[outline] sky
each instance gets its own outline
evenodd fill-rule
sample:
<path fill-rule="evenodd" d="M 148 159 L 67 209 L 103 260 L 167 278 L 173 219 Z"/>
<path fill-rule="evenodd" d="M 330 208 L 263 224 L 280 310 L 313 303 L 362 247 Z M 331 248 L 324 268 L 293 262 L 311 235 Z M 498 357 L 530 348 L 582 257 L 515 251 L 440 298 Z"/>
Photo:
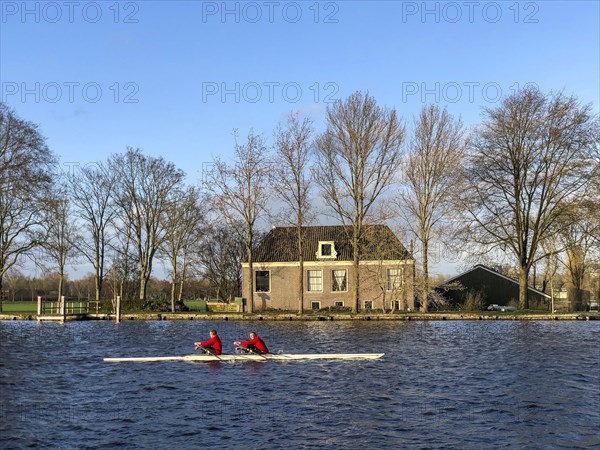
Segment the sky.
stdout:
<path fill-rule="evenodd" d="M 134 146 L 151 155 L 164 157 L 186 172 L 190 183 L 198 183 L 216 155 L 228 160 L 233 152 L 233 129 L 244 135 L 251 129 L 271 140 L 274 128 L 293 110 L 312 117 L 318 130 L 323 130 L 327 106 L 358 91 L 370 92 L 382 106 L 394 107 L 408 126 L 425 103 L 440 103 L 470 127 L 480 122 L 482 109 L 497 106 L 502 98 L 533 82 L 544 91 L 563 91 L 600 110 L 600 1 L 500 1 L 496 2 L 290 1 L 69 1 L 29 2 L 0 0 L 0 100 L 15 110 L 19 116 L 38 124 L 52 151 L 60 158 L 61 167 L 68 172 Z M 453 272 L 442 260 L 438 271 Z"/>

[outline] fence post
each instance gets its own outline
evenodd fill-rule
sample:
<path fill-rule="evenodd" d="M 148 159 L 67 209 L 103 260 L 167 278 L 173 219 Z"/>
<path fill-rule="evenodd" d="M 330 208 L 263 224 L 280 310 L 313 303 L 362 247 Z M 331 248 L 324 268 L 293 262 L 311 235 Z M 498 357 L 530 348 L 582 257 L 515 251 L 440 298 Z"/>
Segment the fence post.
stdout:
<path fill-rule="evenodd" d="M 66 320 L 66 312 L 67 314 L 66 307 L 67 307 L 66 303 L 65 296 L 61 296 L 60 299 L 61 307 L 62 321 L 65 322 Z"/>
<path fill-rule="evenodd" d="M 37 314 L 39 317 L 42 313 L 42 298 L 41 296 L 37 296 Z"/>

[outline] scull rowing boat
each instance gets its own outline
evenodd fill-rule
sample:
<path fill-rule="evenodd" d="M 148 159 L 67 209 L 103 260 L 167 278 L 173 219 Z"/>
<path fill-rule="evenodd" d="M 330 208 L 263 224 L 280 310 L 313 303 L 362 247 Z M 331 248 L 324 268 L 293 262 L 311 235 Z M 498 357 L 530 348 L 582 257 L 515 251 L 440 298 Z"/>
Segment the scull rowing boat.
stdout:
<path fill-rule="evenodd" d="M 122 357 L 104 358 L 104 362 L 150 362 L 173 361 L 204 362 L 227 361 L 267 361 L 271 360 L 278 361 L 307 360 L 318 360 L 322 359 L 329 360 L 372 360 L 381 358 L 385 353 L 368 353 L 346 354 L 267 354 L 263 355 L 249 353 L 245 354 L 229 354 L 216 356 L 211 354 L 195 354 L 179 356 L 155 357 Z"/>

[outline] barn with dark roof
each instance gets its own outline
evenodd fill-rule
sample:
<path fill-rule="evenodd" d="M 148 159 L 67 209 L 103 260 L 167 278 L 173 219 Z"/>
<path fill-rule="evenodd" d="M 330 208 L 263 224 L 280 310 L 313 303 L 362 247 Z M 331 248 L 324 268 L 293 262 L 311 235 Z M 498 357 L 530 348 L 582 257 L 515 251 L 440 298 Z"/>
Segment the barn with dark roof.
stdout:
<path fill-rule="evenodd" d="M 351 244 L 352 228 L 345 226 L 309 226 L 302 228 L 302 243 L 304 310 L 327 310 L 348 308 L 352 307 L 353 281 L 353 248 Z M 360 308 L 366 310 L 414 309 L 414 259 L 392 231 L 386 225 L 367 225 L 364 229 L 359 252 L 359 289 Z M 274 227 L 261 241 L 255 250 L 253 258 L 254 306 L 256 310 L 274 309 L 291 311 L 299 309 L 299 260 L 297 248 L 297 233 L 294 227 Z M 249 276 L 249 266 L 247 262 L 242 265 L 244 280 Z M 247 283 L 243 282 L 243 297 L 249 299 Z"/>
<path fill-rule="evenodd" d="M 469 296 L 480 296 L 481 304 L 484 309 L 491 305 L 508 306 L 517 306 L 519 297 L 519 282 L 486 266 L 480 264 L 467 271 L 445 281 L 435 287 L 436 291 L 445 298 L 449 306 L 458 308 L 465 304 Z M 550 295 L 528 286 L 529 301 L 531 309 L 548 309 Z"/>

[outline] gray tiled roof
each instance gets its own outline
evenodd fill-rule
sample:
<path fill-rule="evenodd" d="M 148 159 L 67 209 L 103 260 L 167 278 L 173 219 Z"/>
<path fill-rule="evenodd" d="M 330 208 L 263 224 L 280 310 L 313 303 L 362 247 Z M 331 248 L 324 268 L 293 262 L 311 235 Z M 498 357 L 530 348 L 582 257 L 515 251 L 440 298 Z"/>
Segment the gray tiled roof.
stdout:
<path fill-rule="evenodd" d="M 318 261 L 316 256 L 319 241 L 334 241 L 337 254 L 336 261 L 352 261 L 353 255 L 351 242 L 352 228 L 343 226 L 310 226 L 302 228 L 304 244 L 303 249 L 303 261 Z M 412 259 L 409 253 L 387 225 L 367 225 L 365 229 L 365 235 L 362 260 L 399 260 Z M 261 241 L 254 252 L 253 258 L 254 262 L 278 262 L 297 261 L 296 229 L 292 227 L 274 227 Z"/>

